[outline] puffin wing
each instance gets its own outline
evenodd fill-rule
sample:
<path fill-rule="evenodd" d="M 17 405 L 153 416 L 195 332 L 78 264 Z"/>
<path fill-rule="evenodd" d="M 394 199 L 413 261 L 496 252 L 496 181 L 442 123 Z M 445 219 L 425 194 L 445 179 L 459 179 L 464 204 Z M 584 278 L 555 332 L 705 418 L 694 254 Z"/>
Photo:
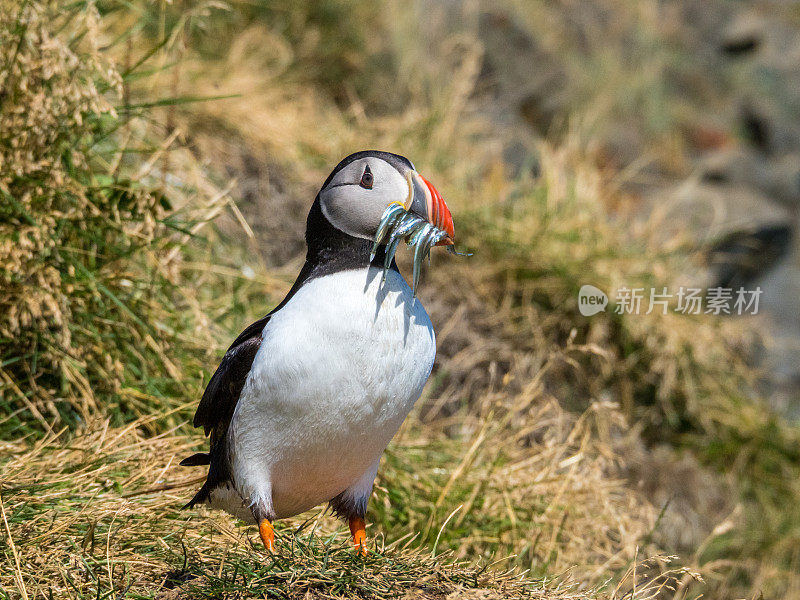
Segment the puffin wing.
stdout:
<path fill-rule="evenodd" d="M 211 451 L 213 455 L 216 444 L 224 438 L 256 354 L 261 344 L 263 331 L 271 316 L 284 306 L 311 275 L 312 265 L 306 262 L 292 287 L 282 301 L 265 316 L 248 326 L 229 347 L 220 364 L 206 387 L 193 420 L 194 428 L 203 427 L 206 436 L 211 435 Z M 194 462 L 192 456 L 186 459 L 181 463 L 188 466 L 196 464 L 208 464 L 208 457 L 197 458 Z"/>
<path fill-rule="evenodd" d="M 262 332 L 272 313 L 271 313 L 247 327 L 237 338 L 226 352 L 220 364 L 206 387 L 193 420 L 194 427 L 203 427 L 206 436 L 212 434 L 212 451 L 215 441 L 222 438 L 227 430 L 242 390 L 262 340 Z"/>
<path fill-rule="evenodd" d="M 229 466 L 225 449 L 227 432 L 236 406 L 262 340 L 262 332 L 272 313 L 271 313 L 249 326 L 241 333 L 227 351 L 205 390 L 193 420 L 194 427 L 203 427 L 206 436 L 211 435 L 209 453 L 197 453 L 180 461 L 180 466 L 193 466 L 210 465 L 206 482 L 184 508 L 208 501 L 212 490 L 230 480 Z"/>

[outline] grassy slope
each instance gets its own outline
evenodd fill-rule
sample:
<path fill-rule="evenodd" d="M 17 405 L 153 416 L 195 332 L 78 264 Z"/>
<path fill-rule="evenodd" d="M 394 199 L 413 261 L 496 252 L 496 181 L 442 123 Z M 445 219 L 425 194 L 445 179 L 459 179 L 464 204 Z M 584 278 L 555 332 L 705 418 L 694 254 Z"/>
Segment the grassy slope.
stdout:
<path fill-rule="evenodd" d="M 643 556 L 678 547 L 687 563 L 705 572 L 719 596 L 765 586 L 784 594 L 793 526 L 776 506 L 800 494 L 792 487 L 792 432 L 737 394 L 749 382 L 742 366 L 733 377 L 728 342 L 741 336 L 730 324 L 667 319 L 579 318 L 573 299 L 586 280 L 609 289 L 615 282 L 653 282 L 651 272 L 670 273 L 681 256 L 656 256 L 606 224 L 600 208 L 607 198 L 602 179 L 573 140 L 537 151 L 542 177 L 511 179 L 497 155 L 501 136 L 469 108 L 480 59 L 469 39 L 454 37 L 446 62 L 431 65 L 412 48 L 414 16 L 392 8 L 387 17 L 369 8 L 308 3 L 288 11 L 235 4 L 232 11 L 112 9 L 106 17 L 112 51 L 123 73 L 155 39 L 169 42 L 124 81 L 123 102 L 241 93 L 244 97 L 147 110 L 121 130 L 112 125 L 112 145 L 92 144 L 82 178 L 110 172 L 117 143 L 144 146 L 146 152 L 125 154 L 112 188 L 132 180 L 140 196 L 155 199 L 164 191 L 176 209 L 157 209 L 152 221 L 182 229 L 156 228 L 143 249 L 96 269 L 124 295 L 72 317 L 77 329 L 93 321 L 94 311 L 133 306 L 140 320 L 160 323 L 151 348 L 126 309 L 105 316 L 111 358 L 130 368 L 129 348 L 146 368 L 124 369 L 114 390 L 83 386 L 93 403 L 81 414 L 81 394 L 69 386 L 28 397 L 48 407 L 58 397 L 84 422 L 80 435 L 41 433 L 70 422 L 51 413 L 37 423 L 25 401 L 3 388 L 13 416 L 1 421 L 7 442 L 1 490 L 7 525 L 0 584 L 5 595 L 99 596 L 120 594 L 263 595 L 392 596 L 398 585 L 433 597 L 474 588 L 476 594 L 565 598 L 578 592 L 562 582 L 541 580 L 568 572 L 589 596 L 617 597 L 631 586 L 630 566 Z M 222 212 L 221 230 L 245 238 L 224 192 L 226 172 L 243 179 L 279 179 L 265 205 L 281 226 L 301 212 L 331 163 L 347 152 L 368 145 L 393 148 L 409 156 L 441 188 L 454 211 L 464 246 L 480 252 L 468 262 L 435 257 L 421 294 L 439 328 L 440 355 L 435 375 L 417 412 L 387 455 L 369 515 L 382 550 L 362 567 L 343 549 L 335 524 L 317 517 L 285 524 L 282 559 L 271 563 L 252 547 L 253 534 L 222 515 L 180 513 L 195 476 L 172 466 L 201 440 L 184 426 L 214 355 L 241 326 L 273 305 L 290 284 L 299 257 L 289 252 L 287 267 L 267 271 L 254 255 L 280 256 L 265 212 L 249 214 L 257 240 L 232 246 L 202 224 Z M 675 457 L 669 452 L 657 460 L 643 445 L 641 427 L 739 478 L 746 517 L 729 505 L 713 521 L 676 481 L 656 482 L 648 470 L 672 472 Z M 668 510 L 665 493 L 703 523 L 688 549 L 672 542 L 663 522 L 675 516 L 677 528 L 690 526 Z M 696 463 L 689 472 L 703 488 L 728 488 Z M 686 586 L 693 577 L 656 561 L 644 571 L 676 577 Z M 137 237 L 139 214 L 111 228 Z M 177 126 L 182 150 L 157 151 Z M 515 564 L 536 578 L 521 580 L 496 570 Z M 470 563 L 449 568 L 450 555 L 433 557 L 433 546 Z M 132 327 L 134 339 L 113 336 L 120 322 Z M 105 374 L 85 359 L 89 382 Z M 653 593 L 638 581 L 637 598 Z M 67 288 L 78 301 L 89 292 Z M 608 577 L 623 584 L 601 589 Z M 375 96 L 389 84 L 395 94 Z M 484 566 L 510 556 L 488 571 Z M 713 560 L 734 557 L 727 566 Z"/>
<path fill-rule="evenodd" d="M 279 528 L 279 555 L 266 557 L 252 529 L 234 526 L 231 520 L 209 512 L 196 517 L 179 509 L 191 481 L 164 481 L 176 456 L 188 451 L 188 437 L 169 434 L 146 438 L 138 434 L 142 421 L 120 431 L 100 423 L 66 446 L 60 438 L 46 437 L 33 448 L 3 447 L 4 452 L 18 450 L 18 455 L 4 465 L 3 518 L 13 537 L 15 546 L 5 548 L 8 560 L 2 574 L 2 594 L 7 597 L 120 597 L 196 597 L 267 594 L 277 598 L 304 598 L 307 593 L 327 597 L 392 597 L 396 593 L 414 590 L 420 597 L 438 597 L 459 590 L 481 591 L 481 597 L 518 597 L 530 591 L 533 597 L 568 598 L 555 584 L 546 596 L 540 583 L 477 567 L 454 565 L 448 555 L 434 558 L 431 553 L 408 549 L 401 544 L 381 545 L 364 561 L 354 556 L 344 535 L 311 522 L 302 533 L 287 527 Z"/>

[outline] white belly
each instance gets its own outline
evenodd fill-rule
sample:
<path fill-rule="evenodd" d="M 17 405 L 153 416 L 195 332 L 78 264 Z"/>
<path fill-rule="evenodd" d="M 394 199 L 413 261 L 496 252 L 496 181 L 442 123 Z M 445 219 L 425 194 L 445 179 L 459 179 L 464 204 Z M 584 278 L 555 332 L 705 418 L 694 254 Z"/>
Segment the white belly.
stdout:
<path fill-rule="evenodd" d="M 232 419 L 229 436 L 234 485 L 246 501 L 252 501 L 270 493 L 272 505 L 278 518 L 295 515 L 333 498 L 359 479 L 377 460 L 417 400 L 430 373 L 435 354 L 435 336 L 427 314 L 401 276 L 392 270 L 381 284 L 382 271 L 374 268 L 341 272 L 311 280 L 300 289 L 283 308 L 270 319 L 263 333 L 263 340 Z"/>

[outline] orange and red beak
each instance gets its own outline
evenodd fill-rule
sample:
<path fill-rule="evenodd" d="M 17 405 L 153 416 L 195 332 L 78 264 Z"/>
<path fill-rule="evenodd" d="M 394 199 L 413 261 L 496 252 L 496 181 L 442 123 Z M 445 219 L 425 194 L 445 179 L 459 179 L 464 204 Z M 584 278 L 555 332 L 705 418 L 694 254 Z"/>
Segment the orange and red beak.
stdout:
<path fill-rule="evenodd" d="M 409 179 L 412 188 L 411 192 L 412 200 L 408 210 L 423 218 L 437 228 L 448 234 L 435 245 L 453 245 L 455 236 L 453 219 L 449 209 L 441 195 L 433 185 L 415 171 L 411 171 Z"/>

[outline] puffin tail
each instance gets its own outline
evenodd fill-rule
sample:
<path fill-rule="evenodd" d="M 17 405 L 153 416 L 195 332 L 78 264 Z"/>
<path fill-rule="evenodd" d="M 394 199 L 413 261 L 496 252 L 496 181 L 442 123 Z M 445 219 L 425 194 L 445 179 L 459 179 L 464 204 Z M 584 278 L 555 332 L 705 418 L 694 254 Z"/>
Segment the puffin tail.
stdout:
<path fill-rule="evenodd" d="M 185 466 L 189 467 L 206 465 L 210 465 L 210 456 L 208 453 L 204 453 L 200 452 L 188 457 L 180 461 L 180 466 Z"/>
<path fill-rule="evenodd" d="M 203 485 L 189 502 L 181 508 L 184 509 L 191 508 L 196 505 L 208 501 L 210 494 L 210 488 L 208 480 L 206 480 Z M 191 467 L 195 466 L 210 465 L 210 454 L 201 452 L 190 456 L 180 461 L 180 466 L 186 466 Z"/>
<path fill-rule="evenodd" d="M 201 504 L 207 502 L 209 499 L 210 490 L 208 488 L 208 482 L 206 482 L 195 495 L 187 504 L 182 507 L 183 510 L 188 509 L 193 507 L 197 504 Z"/>

